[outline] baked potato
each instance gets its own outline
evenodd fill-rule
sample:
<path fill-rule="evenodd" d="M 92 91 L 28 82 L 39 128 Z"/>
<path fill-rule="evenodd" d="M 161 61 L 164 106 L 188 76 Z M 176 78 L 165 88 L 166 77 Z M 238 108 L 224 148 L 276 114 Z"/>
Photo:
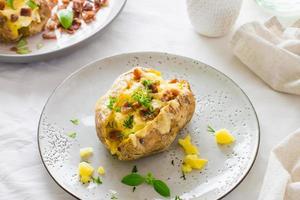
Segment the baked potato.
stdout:
<path fill-rule="evenodd" d="M 48 5 L 46 0 L 0 0 L 0 42 L 16 42 L 22 38 L 28 36 L 41 32 L 44 28 L 44 27 L 51 15 L 51 11 Z"/>
<path fill-rule="evenodd" d="M 116 155 L 119 160 L 132 160 L 136 159 L 166 150 L 174 140 L 179 131 L 191 120 L 195 109 L 195 99 L 188 82 L 184 80 L 164 80 L 161 76 L 160 72 L 153 69 L 145 68 L 135 68 L 119 76 L 109 91 L 97 101 L 95 111 L 95 119 L 97 135 L 106 148 L 109 149 L 112 155 Z"/>

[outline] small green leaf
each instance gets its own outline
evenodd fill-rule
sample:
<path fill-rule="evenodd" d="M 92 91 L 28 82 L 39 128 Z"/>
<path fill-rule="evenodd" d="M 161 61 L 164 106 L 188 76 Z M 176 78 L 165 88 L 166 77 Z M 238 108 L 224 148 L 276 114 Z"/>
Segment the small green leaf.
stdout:
<path fill-rule="evenodd" d="M 28 0 L 26 3 L 26 5 L 30 7 L 32 10 L 38 7 L 38 5 L 32 0 Z"/>
<path fill-rule="evenodd" d="M 70 121 L 75 125 L 79 125 L 79 120 L 77 119 L 71 119 Z"/>
<path fill-rule="evenodd" d="M 72 24 L 73 20 L 73 12 L 71 10 L 63 9 L 59 11 L 57 12 L 59 13 L 57 13 L 60 24 L 66 29 L 70 28 Z"/>
<path fill-rule="evenodd" d="M 21 54 L 27 54 L 31 52 L 27 47 L 25 47 L 17 49 L 16 53 Z"/>
<path fill-rule="evenodd" d="M 97 184 L 97 185 L 102 184 L 102 182 L 99 176 L 96 178 L 92 177 L 93 182 Z"/>
<path fill-rule="evenodd" d="M 168 197 L 170 196 L 170 190 L 169 188 L 163 181 L 159 180 L 154 180 L 153 182 L 153 186 L 156 192 L 160 194 L 161 196 Z"/>
<path fill-rule="evenodd" d="M 136 173 L 131 173 L 133 174 L 130 174 L 124 177 L 123 178 L 121 182 L 126 185 L 132 186 L 136 186 L 140 185 L 145 182 L 145 178 L 142 176 Z"/>
<path fill-rule="evenodd" d="M 16 47 L 18 48 L 22 48 L 26 46 L 27 44 L 27 40 L 23 38 L 21 39 L 20 39 Z"/>
<path fill-rule="evenodd" d="M 209 124 L 207 130 L 209 133 L 215 133 L 215 131 Z"/>
<path fill-rule="evenodd" d="M 7 5 L 11 8 L 15 10 L 14 5 L 14 0 L 7 0 Z"/>
<path fill-rule="evenodd" d="M 69 132 L 67 135 L 71 138 L 73 138 L 73 140 L 76 136 L 77 135 L 76 132 Z"/>
<path fill-rule="evenodd" d="M 109 102 L 107 106 L 109 109 L 113 110 L 114 105 L 117 101 L 117 98 L 115 97 L 109 97 Z"/>
<path fill-rule="evenodd" d="M 117 200 L 118 198 L 113 194 L 112 193 L 111 200 Z"/>
<path fill-rule="evenodd" d="M 137 167 L 138 166 L 134 165 L 132 171 L 132 173 L 137 173 L 138 171 Z"/>

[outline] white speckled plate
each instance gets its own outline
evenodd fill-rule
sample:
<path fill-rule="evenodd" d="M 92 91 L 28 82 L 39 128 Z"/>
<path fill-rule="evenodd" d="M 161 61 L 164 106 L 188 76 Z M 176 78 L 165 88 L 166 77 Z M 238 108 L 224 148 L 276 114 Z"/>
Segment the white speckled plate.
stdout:
<path fill-rule="evenodd" d="M 42 160 L 46 168 L 55 181 L 68 192 L 79 199 L 110 199 L 113 191 L 117 192 L 116 196 L 121 200 L 148 200 L 161 198 L 153 189 L 146 185 L 138 186 L 134 193 L 130 187 L 123 185 L 120 181 L 123 176 L 131 172 L 132 166 L 137 165 L 140 173 L 152 172 L 155 176 L 167 182 L 171 189 L 172 199 L 177 195 L 184 199 L 220 199 L 235 188 L 246 176 L 255 160 L 259 144 L 259 124 L 254 108 L 245 94 L 233 81 L 217 70 L 196 60 L 189 58 L 163 53 L 144 52 L 118 55 L 100 60 L 90 64 L 72 74 L 56 89 L 47 102 L 40 119 L 38 134 L 38 141 Z M 135 66 L 152 67 L 162 71 L 164 78 L 170 78 L 175 77 L 189 80 L 197 101 L 196 111 L 192 120 L 185 129 L 181 131 L 178 137 L 182 137 L 189 132 L 192 136 L 192 140 L 199 148 L 201 152 L 201 157 L 208 159 L 208 163 L 205 169 L 201 171 L 194 171 L 186 176 L 186 180 L 183 180 L 180 168 L 183 152 L 175 141 L 168 151 L 149 157 L 130 162 L 119 161 L 111 156 L 97 138 L 94 123 L 94 107 L 96 100 L 108 90 L 113 82 L 119 75 Z M 83 147 L 94 147 L 94 154 L 90 163 L 96 168 L 101 165 L 106 169 L 106 173 L 103 177 L 103 184 L 98 186 L 92 183 L 88 185 L 83 185 L 78 181 L 77 168 L 80 161 L 79 150 Z M 215 142 L 214 137 L 206 131 L 208 123 L 216 129 L 225 128 L 230 130 L 236 138 L 236 144 L 225 146 L 218 146 Z M 69 138 L 66 133 L 74 131 L 78 134 L 75 139 Z M 74 118 L 78 118 L 81 123 L 76 126 L 69 121 Z M 174 166 L 170 163 L 174 160 Z"/>
<path fill-rule="evenodd" d="M 32 53 L 21 55 L 16 53 L 10 50 L 13 45 L 0 43 L 0 62 L 26 63 L 35 61 L 48 59 L 56 57 L 70 51 L 74 51 L 74 48 L 78 46 L 89 38 L 100 32 L 112 22 L 118 15 L 121 11 L 124 6 L 125 6 L 126 0 L 109 0 L 109 5 L 106 7 L 100 9 L 96 16 L 95 20 L 89 24 L 83 24 L 81 28 L 72 35 L 64 34 L 56 40 L 46 40 L 42 38 L 42 34 L 38 34 L 28 38 L 28 46 Z"/>

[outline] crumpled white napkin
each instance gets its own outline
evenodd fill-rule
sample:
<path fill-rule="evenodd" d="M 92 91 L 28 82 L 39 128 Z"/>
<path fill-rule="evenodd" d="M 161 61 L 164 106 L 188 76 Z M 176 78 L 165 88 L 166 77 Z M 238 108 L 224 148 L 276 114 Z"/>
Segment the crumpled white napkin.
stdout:
<path fill-rule="evenodd" d="M 231 40 L 234 55 L 236 56 L 257 75 L 267 83 L 272 88 L 278 91 L 300 95 L 300 20 L 296 22 L 293 26 L 285 28 L 281 25 L 277 18 L 273 17 L 264 24 L 256 22 L 247 23 L 239 28 Z"/>
<path fill-rule="evenodd" d="M 259 200 L 300 200 L 300 129 L 299 129 L 291 134 L 272 150 L 269 161 L 267 169 L 262 188 L 260 193 Z"/>

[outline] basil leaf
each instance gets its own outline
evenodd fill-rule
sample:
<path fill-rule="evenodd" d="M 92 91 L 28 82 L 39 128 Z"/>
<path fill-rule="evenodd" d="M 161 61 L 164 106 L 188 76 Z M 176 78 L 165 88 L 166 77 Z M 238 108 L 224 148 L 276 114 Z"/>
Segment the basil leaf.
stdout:
<path fill-rule="evenodd" d="M 124 177 L 123 178 L 121 182 L 126 185 L 132 186 L 136 186 L 140 185 L 144 183 L 145 179 L 144 177 L 136 173 L 131 173 L 133 174 L 130 174 Z"/>
<path fill-rule="evenodd" d="M 14 0 L 7 0 L 7 3 L 10 8 L 15 9 L 14 6 Z"/>
<path fill-rule="evenodd" d="M 156 192 L 160 194 L 161 196 L 168 197 L 170 196 L 170 190 L 169 188 L 163 181 L 159 180 L 153 180 L 153 186 Z"/>
<path fill-rule="evenodd" d="M 150 185 L 153 185 L 153 182 L 155 179 L 152 174 L 152 173 L 149 172 L 145 178 L 145 182 Z"/>
<path fill-rule="evenodd" d="M 58 13 L 57 13 L 60 24 L 66 29 L 70 28 L 72 24 L 73 20 L 73 12 L 69 10 L 65 9 L 58 11 Z"/>

